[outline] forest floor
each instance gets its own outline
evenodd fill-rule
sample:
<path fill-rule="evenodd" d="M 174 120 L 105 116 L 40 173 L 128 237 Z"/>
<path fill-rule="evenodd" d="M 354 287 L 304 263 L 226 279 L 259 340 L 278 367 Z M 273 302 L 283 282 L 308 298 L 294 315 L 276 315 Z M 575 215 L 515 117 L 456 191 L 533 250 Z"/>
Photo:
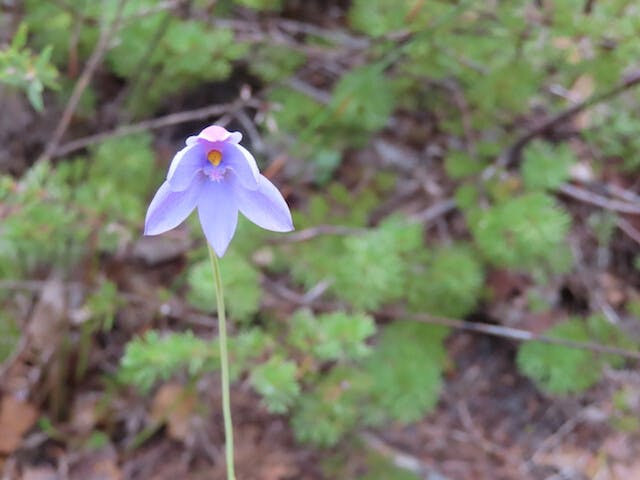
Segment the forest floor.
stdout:
<path fill-rule="evenodd" d="M 26 329 L 11 355 L 0 367 L 0 470 L 3 480 L 130 480 L 225 479 L 222 420 L 218 376 L 206 376 L 196 385 L 197 397 L 210 399 L 205 405 L 179 381 L 165 383 L 148 397 L 115 386 L 110 375 L 116 372 L 127 341 L 153 328 L 188 328 L 207 339 L 215 332 L 215 317 L 199 313 L 178 296 L 158 305 L 157 289 L 169 286 L 171 279 L 185 267 L 190 239 L 180 230 L 165 236 L 135 240 L 127 250 L 99 258 L 98 264 L 80 266 L 70 279 L 44 269 L 39 278 L 4 286 L 14 291 Z M 353 432 L 331 449 L 312 448 L 295 441 L 286 417 L 269 413 L 247 382 L 239 381 L 231 388 L 238 480 L 306 480 L 367 479 L 377 465 L 396 465 L 388 480 L 583 480 L 640 480 L 640 438 L 637 419 L 640 414 L 640 376 L 634 359 L 624 368 L 605 371 L 604 379 L 587 393 L 561 398 L 547 396 L 517 370 L 516 359 L 517 341 L 463 329 L 455 330 L 446 341 L 450 359 L 437 409 L 417 423 Z M 614 306 L 622 304 L 632 286 L 640 283 L 640 274 L 628 264 L 638 245 L 619 230 L 610 244 L 611 264 L 605 271 L 583 270 L 564 277 L 562 284 L 550 285 L 568 313 L 584 310 L 595 295 Z M 106 275 L 126 301 L 119 306 L 113 330 L 96 333 L 85 359 L 73 348 L 80 340 L 61 336 L 62 326 L 74 321 L 76 297 L 97 269 Z M 552 322 L 543 315 L 530 318 L 523 311 L 528 279 L 496 268 L 486 278 L 494 294 L 491 304 L 481 305 L 470 319 L 496 323 L 496 319 L 520 315 L 519 327 L 538 333 Z M 45 145 L 60 110 L 36 118 L 26 101 L 7 105 L 0 121 L 0 138 L 8 151 L 38 152 Z M 402 162 L 411 130 L 431 130 L 435 148 L 447 141 L 421 117 L 397 115 L 398 128 L 383 130 L 369 144 L 385 146 L 385 159 L 370 146 L 371 162 L 394 162 L 394 151 Z M 423 196 L 399 189 L 395 198 L 381 199 L 380 216 L 395 211 L 414 214 L 442 204 L 453 189 L 442 172 L 434 169 L 422 180 L 425 185 L 437 184 L 443 200 L 427 204 Z M 177 139 L 197 129 L 200 120 L 156 129 L 155 147 L 160 158 L 170 157 Z M 282 292 L 271 278 L 264 277 L 263 308 L 287 313 L 295 309 L 295 292 Z M 445 229 L 448 235 L 463 235 L 457 213 L 445 208 L 435 221 L 432 230 Z M 348 186 L 367 175 L 361 163 L 348 161 L 336 173 L 336 179 Z M 593 207 L 566 193 L 556 195 L 574 218 L 582 218 Z M 71 125 L 65 138 L 79 138 L 93 131 L 111 131 L 106 111 L 107 122 L 90 125 Z M 165 113 L 172 114 L 217 100 L 197 93 Z M 32 163 L 22 155 L 2 169 L 19 176 Z M 629 187 L 633 182 L 613 170 L 603 173 L 609 183 Z M 568 242 L 595 247 L 575 229 Z M 615 393 L 626 391 L 624 410 L 615 404 Z M 99 77 L 106 92 L 114 88 L 113 79 Z M 634 233 L 640 230 L 638 216 L 627 219 Z M 19 139 L 15 134 L 16 124 L 29 127 Z M 302 204 L 308 192 L 300 190 L 293 196 Z M 522 118 L 523 125 L 535 123 L 532 118 Z"/>

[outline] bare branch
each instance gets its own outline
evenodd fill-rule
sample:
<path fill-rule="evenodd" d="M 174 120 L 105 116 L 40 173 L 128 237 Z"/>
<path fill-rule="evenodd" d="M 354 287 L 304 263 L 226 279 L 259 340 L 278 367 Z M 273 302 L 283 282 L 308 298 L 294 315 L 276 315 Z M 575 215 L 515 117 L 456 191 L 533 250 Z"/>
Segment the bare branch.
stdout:
<path fill-rule="evenodd" d="M 108 49 L 109 43 L 113 34 L 118 30 L 122 17 L 123 11 L 127 0 L 119 0 L 116 9 L 114 17 L 110 24 L 102 29 L 99 39 L 83 71 L 75 85 L 71 95 L 60 120 L 42 155 L 38 159 L 36 163 L 45 162 L 51 159 L 59 143 L 67 129 L 80 101 L 82 95 L 89 83 L 95 71 Z"/>
<path fill-rule="evenodd" d="M 634 204 L 608 198 L 574 185 L 570 184 L 563 184 L 558 189 L 559 192 L 577 200 L 612 211 L 622 213 L 634 215 L 640 215 L 640 204 Z"/>
<path fill-rule="evenodd" d="M 496 325 L 478 322 L 472 322 L 456 319 L 433 316 L 428 314 L 408 312 L 398 309 L 379 312 L 382 316 L 395 319 L 404 319 L 445 326 L 459 330 L 472 331 L 478 333 L 521 341 L 535 341 L 591 351 L 602 354 L 612 354 L 617 355 L 634 360 L 640 360 L 640 352 L 600 344 L 592 342 L 582 342 L 563 339 L 537 334 L 529 331 Z"/>
<path fill-rule="evenodd" d="M 231 113 L 245 106 L 251 106 L 254 104 L 241 101 L 237 101 L 231 103 L 214 105 L 197 109 L 180 112 L 119 127 L 111 131 L 100 133 L 75 140 L 62 145 L 53 152 L 52 157 L 61 157 L 73 152 L 104 141 L 111 138 L 125 136 L 137 133 L 196 120 L 201 120 L 220 115 Z M 223 126 L 227 124 L 229 119 L 219 118 L 216 123 Z"/>
<path fill-rule="evenodd" d="M 635 87 L 640 84 L 640 71 L 635 71 L 619 84 L 607 91 L 596 94 L 580 102 L 537 124 L 517 138 L 515 142 L 501 154 L 496 163 L 486 168 L 482 174 L 482 180 L 489 180 L 499 169 L 506 168 L 519 161 L 522 151 L 526 145 L 539 136 L 548 131 L 557 125 L 568 120 L 579 113 L 595 105 L 611 99 L 616 96 Z"/>

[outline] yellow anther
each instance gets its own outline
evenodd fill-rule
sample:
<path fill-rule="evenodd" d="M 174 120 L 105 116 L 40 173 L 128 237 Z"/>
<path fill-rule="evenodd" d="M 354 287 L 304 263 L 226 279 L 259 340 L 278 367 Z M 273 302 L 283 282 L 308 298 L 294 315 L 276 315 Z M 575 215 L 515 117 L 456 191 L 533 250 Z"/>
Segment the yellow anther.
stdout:
<path fill-rule="evenodd" d="M 214 166 L 218 166 L 220 163 L 222 159 L 222 154 L 220 151 L 216 150 L 212 150 L 207 153 L 207 158 L 210 163 Z"/>

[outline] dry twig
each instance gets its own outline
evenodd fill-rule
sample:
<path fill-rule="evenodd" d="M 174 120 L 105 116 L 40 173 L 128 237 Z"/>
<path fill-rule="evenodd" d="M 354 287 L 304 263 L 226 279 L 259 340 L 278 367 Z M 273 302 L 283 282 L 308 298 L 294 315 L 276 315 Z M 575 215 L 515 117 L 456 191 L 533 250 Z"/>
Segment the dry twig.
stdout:
<path fill-rule="evenodd" d="M 607 198 L 585 189 L 571 184 L 563 184 L 558 189 L 559 192 L 572 198 L 604 209 L 620 213 L 635 215 L 640 215 L 640 204 L 634 204 L 626 202 Z"/>
<path fill-rule="evenodd" d="M 43 153 L 37 161 L 38 163 L 50 160 L 57 149 L 59 143 L 67 129 L 76 110 L 80 100 L 94 73 L 108 49 L 109 43 L 113 35 L 118 29 L 121 21 L 124 8 L 127 0 L 119 0 L 116 8 L 114 17 L 110 24 L 104 27 L 97 43 L 83 71 L 75 85 L 71 95 L 63 113 L 61 119 L 53 133 Z"/>
<path fill-rule="evenodd" d="M 78 139 L 64 144 L 56 149 L 51 156 L 56 157 L 60 157 L 112 138 L 124 136 L 196 120 L 206 119 L 217 115 L 230 114 L 246 106 L 256 106 L 252 102 L 236 101 L 231 103 L 213 105 L 197 109 L 180 112 L 152 119 L 142 121 L 134 124 L 122 126 L 110 131 L 97 134 Z M 216 123 L 223 126 L 227 124 L 230 119 L 224 117 L 217 120 Z"/>
<path fill-rule="evenodd" d="M 496 325 L 434 316 L 422 313 L 412 313 L 397 309 L 395 310 L 388 310 L 380 312 L 382 316 L 395 319 L 404 319 L 439 325 L 461 330 L 470 331 L 478 333 L 521 341 L 535 341 L 596 352 L 602 354 L 612 354 L 617 355 L 634 360 L 640 360 L 640 352 L 600 344 L 592 342 L 582 342 L 558 338 L 537 334 L 529 331 Z"/>
<path fill-rule="evenodd" d="M 522 151 L 526 145 L 539 136 L 548 131 L 557 125 L 568 120 L 583 111 L 595 105 L 608 100 L 640 84 L 640 71 L 635 71 L 619 84 L 607 91 L 592 96 L 580 102 L 537 124 L 517 138 L 515 142 L 501 154 L 497 161 L 485 169 L 482 174 L 482 180 L 488 180 L 499 170 L 508 167 L 519 161 Z"/>

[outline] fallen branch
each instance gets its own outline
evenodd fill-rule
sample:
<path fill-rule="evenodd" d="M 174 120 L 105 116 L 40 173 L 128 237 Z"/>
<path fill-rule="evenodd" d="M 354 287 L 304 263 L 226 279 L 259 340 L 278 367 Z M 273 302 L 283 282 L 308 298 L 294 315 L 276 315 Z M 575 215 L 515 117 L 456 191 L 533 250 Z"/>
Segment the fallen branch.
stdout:
<path fill-rule="evenodd" d="M 564 184 L 557 188 L 558 192 L 577 200 L 596 206 L 603 208 L 603 209 L 620 213 L 635 215 L 640 215 L 640 204 L 633 204 L 628 202 L 611 199 L 597 194 L 586 189 L 570 184 Z"/>
<path fill-rule="evenodd" d="M 383 440 L 377 436 L 369 432 L 364 432 L 360 434 L 360 439 L 372 450 L 381 456 L 387 459 L 397 467 L 410 472 L 425 480 L 443 480 L 446 478 L 434 469 L 416 457 L 400 450 L 388 444 Z"/>
<path fill-rule="evenodd" d="M 196 120 L 203 120 L 214 116 L 232 113 L 245 106 L 252 106 L 248 103 L 243 101 L 237 101 L 231 103 L 214 105 L 197 109 L 171 114 L 165 116 L 147 120 L 137 123 L 120 127 L 113 130 L 81 138 L 62 145 L 53 152 L 52 157 L 60 157 L 85 148 L 92 145 L 100 143 L 108 139 L 124 136 Z M 216 120 L 216 124 L 224 126 L 229 122 L 229 118 Z"/>
<path fill-rule="evenodd" d="M 110 24 L 103 29 L 95 48 L 89 58 L 85 67 L 76 83 L 58 124 L 37 163 L 46 162 L 50 160 L 57 149 L 59 143 L 66 131 L 76 110 L 80 100 L 94 73 L 108 49 L 111 38 L 118 29 L 121 21 L 126 0 L 119 0 L 113 19 Z"/>
<path fill-rule="evenodd" d="M 500 169 L 507 168 L 518 162 L 521 156 L 522 151 L 527 144 L 542 134 L 548 131 L 553 127 L 568 120 L 579 113 L 595 105 L 608 100 L 640 84 L 640 70 L 634 72 L 626 78 L 619 84 L 607 91 L 592 96 L 564 110 L 537 124 L 517 138 L 515 142 L 502 153 L 496 162 L 485 169 L 482 174 L 482 180 L 489 180 Z"/>
<path fill-rule="evenodd" d="M 459 330 L 472 331 L 478 333 L 521 341 L 535 341 L 591 351 L 602 354 L 612 354 L 635 360 L 640 360 L 640 352 L 600 344 L 593 342 L 582 342 L 541 335 L 525 330 L 478 322 L 471 322 L 462 320 L 439 317 L 421 313 L 412 313 L 401 310 L 387 310 L 378 313 L 385 317 L 395 319 L 400 319 L 400 318 L 448 327 Z"/>

